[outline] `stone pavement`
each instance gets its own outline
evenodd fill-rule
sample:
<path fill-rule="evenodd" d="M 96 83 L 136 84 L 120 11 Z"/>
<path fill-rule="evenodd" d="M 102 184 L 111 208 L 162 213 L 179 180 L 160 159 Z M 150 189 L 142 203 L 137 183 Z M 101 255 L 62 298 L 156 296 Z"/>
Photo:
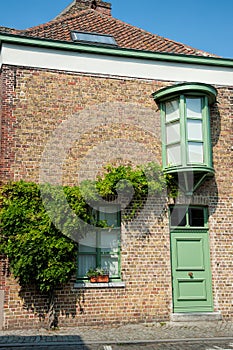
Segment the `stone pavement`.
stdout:
<path fill-rule="evenodd" d="M 39 349 L 43 346 L 49 349 L 54 346 L 54 349 L 63 348 L 63 345 L 70 349 L 89 349 L 88 345 L 92 345 L 92 348 L 100 349 L 102 343 L 101 349 L 111 349 L 113 344 L 121 344 L 123 349 L 124 345 L 131 344 L 138 347 L 143 344 L 145 349 L 150 344 L 162 342 L 166 348 L 165 344 L 169 342 L 175 344 L 180 340 L 184 342 L 188 341 L 192 342 L 213 340 L 214 337 L 216 341 L 231 341 L 233 344 L 233 322 L 219 321 L 200 321 L 198 322 L 178 322 L 131 324 L 117 326 L 87 327 L 83 327 L 62 328 L 58 330 L 51 331 L 44 329 L 18 330 L 6 331 L 0 331 L 0 349 L 9 349 L 15 347 L 26 349 Z"/>

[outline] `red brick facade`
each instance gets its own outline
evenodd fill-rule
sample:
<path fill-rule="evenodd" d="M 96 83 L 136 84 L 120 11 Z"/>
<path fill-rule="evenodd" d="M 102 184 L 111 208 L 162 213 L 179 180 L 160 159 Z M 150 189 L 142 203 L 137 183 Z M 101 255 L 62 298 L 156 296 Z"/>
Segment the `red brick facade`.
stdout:
<path fill-rule="evenodd" d="M 163 81 L 84 75 L 67 72 L 51 71 L 3 65 L 1 72 L 2 105 L 1 128 L 1 182 L 21 179 L 38 182 L 42 155 L 45 146 L 52 134 L 63 123 L 70 118 L 78 119 L 81 132 L 68 153 L 62 168 L 62 183 L 71 185 L 78 184 L 80 171 L 92 178 L 106 163 L 121 164 L 129 161 L 133 164 L 140 164 L 154 159 L 161 163 L 160 120 L 158 108 L 151 96 L 153 92 L 173 83 Z M 125 288 L 75 289 L 75 279 L 65 287 L 56 291 L 56 302 L 60 326 L 155 321 L 168 321 L 172 312 L 172 298 L 169 224 L 166 200 L 150 199 L 145 209 L 143 218 L 122 227 L 121 270 Z M 217 104 L 211 108 L 211 129 L 213 145 L 213 157 L 216 176 L 204 184 L 191 199 L 192 204 L 207 205 L 210 213 L 209 224 L 210 246 L 214 301 L 214 311 L 220 311 L 224 319 L 232 319 L 233 281 L 232 272 L 232 178 L 230 170 L 232 166 L 232 114 L 233 104 L 231 88 L 215 86 L 218 90 Z M 5 329 L 33 327 L 43 326 L 47 316 L 48 299 L 32 290 L 21 290 L 17 283 L 9 273 L 6 261 L 2 258 L 0 273 L 0 289 L 5 291 L 4 324 Z M 94 129 L 89 131 L 88 127 L 94 121 L 98 120 Z M 183 204 L 186 199 L 182 197 L 177 200 Z M 104 145 L 105 154 L 101 156 L 101 150 Z M 104 123 L 101 114 L 106 114 Z M 119 154 L 114 150 L 122 148 Z M 139 112 L 135 115 L 136 107 Z"/>

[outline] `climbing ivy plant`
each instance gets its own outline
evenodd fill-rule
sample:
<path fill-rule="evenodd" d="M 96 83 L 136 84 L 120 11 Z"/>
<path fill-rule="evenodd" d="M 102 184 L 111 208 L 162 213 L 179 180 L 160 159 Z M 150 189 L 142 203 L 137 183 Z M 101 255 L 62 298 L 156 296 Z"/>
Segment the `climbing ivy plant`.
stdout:
<path fill-rule="evenodd" d="M 22 181 L 7 184 L 2 187 L 0 193 L 1 206 L 0 215 L 0 226 L 1 230 L 0 239 L 0 250 L 7 255 L 11 271 L 22 287 L 32 286 L 34 285 L 39 292 L 47 293 L 49 297 L 49 327 L 54 329 L 57 325 L 54 303 L 54 292 L 57 287 L 68 282 L 76 269 L 76 264 L 77 244 L 61 233 L 53 224 L 44 207 L 40 193 L 40 186 L 34 183 L 29 183 Z M 71 192 L 69 188 L 63 187 L 68 197 L 75 197 L 79 209 L 80 194 L 76 187 Z"/>
<path fill-rule="evenodd" d="M 48 293 L 50 297 L 50 311 L 53 316 L 50 322 L 50 327 L 56 327 L 53 297 L 57 287 L 68 282 L 76 269 L 77 243 L 61 232 L 53 222 L 44 205 L 44 201 L 51 199 L 53 195 L 52 186 L 47 184 L 43 189 L 43 201 L 41 194 L 41 186 L 30 182 L 20 181 L 3 185 L 0 191 L 0 250 L 8 257 L 11 271 L 21 286 L 34 285 L 38 291 Z M 134 168 L 122 165 L 117 167 L 110 165 L 106 166 L 104 176 L 99 176 L 96 181 L 86 181 L 79 187 L 62 186 L 62 190 L 72 211 L 85 222 L 93 224 L 90 207 L 85 199 L 90 198 L 97 200 L 99 196 L 106 198 L 117 195 L 121 192 L 125 195 L 133 190 L 133 198 L 129 205 L 131 209 L 131 217 L 137 213 L 149 192 L 160 194 L 166 185 L 166 180 L 159 166 L 153 162 L 146 165 Z M 56 203 L 56 210 L 59 222 L 67 220 L 62 205 L 59 209 L 59 199 Z"/>
<path fill-rule="evenodd" d="M 129 203 L 127 213 L 123 218 L 126 221 L 133 218 L 141 208 L 147 196 L 152 194 L 157 195 L 161 194 L 166 186 L 166 180 L 163 174 L 159 165 L 151 162 L 145 165 L 134 168 L 130 166 L 120 166 L 115 168 L 111 165 L 109 165 L 105 168 L 106 172 L 103 177 L 98 177 L 96 184 L 98 191 L 102 197 L 106 198 L 110 195 L 116 195 L 121 192 L 125 197 L 133 193 L 132 199 Z"/>

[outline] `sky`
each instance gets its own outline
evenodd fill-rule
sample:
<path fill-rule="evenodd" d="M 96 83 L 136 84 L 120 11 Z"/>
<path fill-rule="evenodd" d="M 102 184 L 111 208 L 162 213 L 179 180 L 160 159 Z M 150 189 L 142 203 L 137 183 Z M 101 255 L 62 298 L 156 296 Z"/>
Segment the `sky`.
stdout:
<path fill-rule="evenodd" d="M 227 58 L 233 59 L 233 0 L 129 0 L 106 0 L 112 3 L 112 15 L 116 18 L 160 36 L 174 40 L 201 50 Z M 73 1 L 71 0 L 1 0 L 0 22 L 0 26 L 4 26 L 19 29 L 23 29 L 45 23 L 55 17 L 67 6 Z"/>

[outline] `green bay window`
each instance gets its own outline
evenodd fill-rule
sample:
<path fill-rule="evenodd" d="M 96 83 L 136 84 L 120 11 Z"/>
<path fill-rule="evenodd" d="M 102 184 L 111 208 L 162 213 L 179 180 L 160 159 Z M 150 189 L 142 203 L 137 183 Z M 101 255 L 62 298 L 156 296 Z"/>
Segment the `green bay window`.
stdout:
<path fill-rule="evenodd" d="M 162 89 L 152 95 L 158 104 L 161 112 L 162 144 L 162 148 L 163 168 L 166 173 L 172 174 L 181 187 L 185 192 L 190 194 L 202 183 L 205 178 L 214 174 L 212 162 L 212 152 L 210 132 L 210 120 L 209 105 L 215 101 L 216 95 L 216 89 L 209 85 L 198 83 L 184 83 Z"/>
<path fill-rule="evenodd" d="M 121 223 L 120 208 L 115 205 L 109 205 L 105 206 L 101 206 L 96 210 L 93 211 L 93 219 L 99 226 L 103 225 L 104 227 L 91 228 L 90 232 L 86 233 L 84 238 L 79 241 L 78 264 L 78 279 L 87 279 L 86 274 L 89 269 L 98 267 L 107 270 L 111 279 L 120 279 L 120 240 L 121 228 L 120 230 Z"/>
<path fill-rule="evenodd" d="M 164 127 L 165 129 L 163 143 L 166 148 L 164 161 L 165 167 L 180 166 L 185 166 L 191 164 L 199 164 L 212 165 L 209 151 L 204 153 L 204 149 L 208 148 L 208 135 L 205 135 L 205 131 L 209 130 L 209 124 L 208 126 L 209 117 L 206 113 L 205 107 L 208 102 L 205 98 L 193 97 L 189 97 L 182 95 L 177 99 L 166 102 L 162 105 L 162 110 L 164 122 Z"/>

